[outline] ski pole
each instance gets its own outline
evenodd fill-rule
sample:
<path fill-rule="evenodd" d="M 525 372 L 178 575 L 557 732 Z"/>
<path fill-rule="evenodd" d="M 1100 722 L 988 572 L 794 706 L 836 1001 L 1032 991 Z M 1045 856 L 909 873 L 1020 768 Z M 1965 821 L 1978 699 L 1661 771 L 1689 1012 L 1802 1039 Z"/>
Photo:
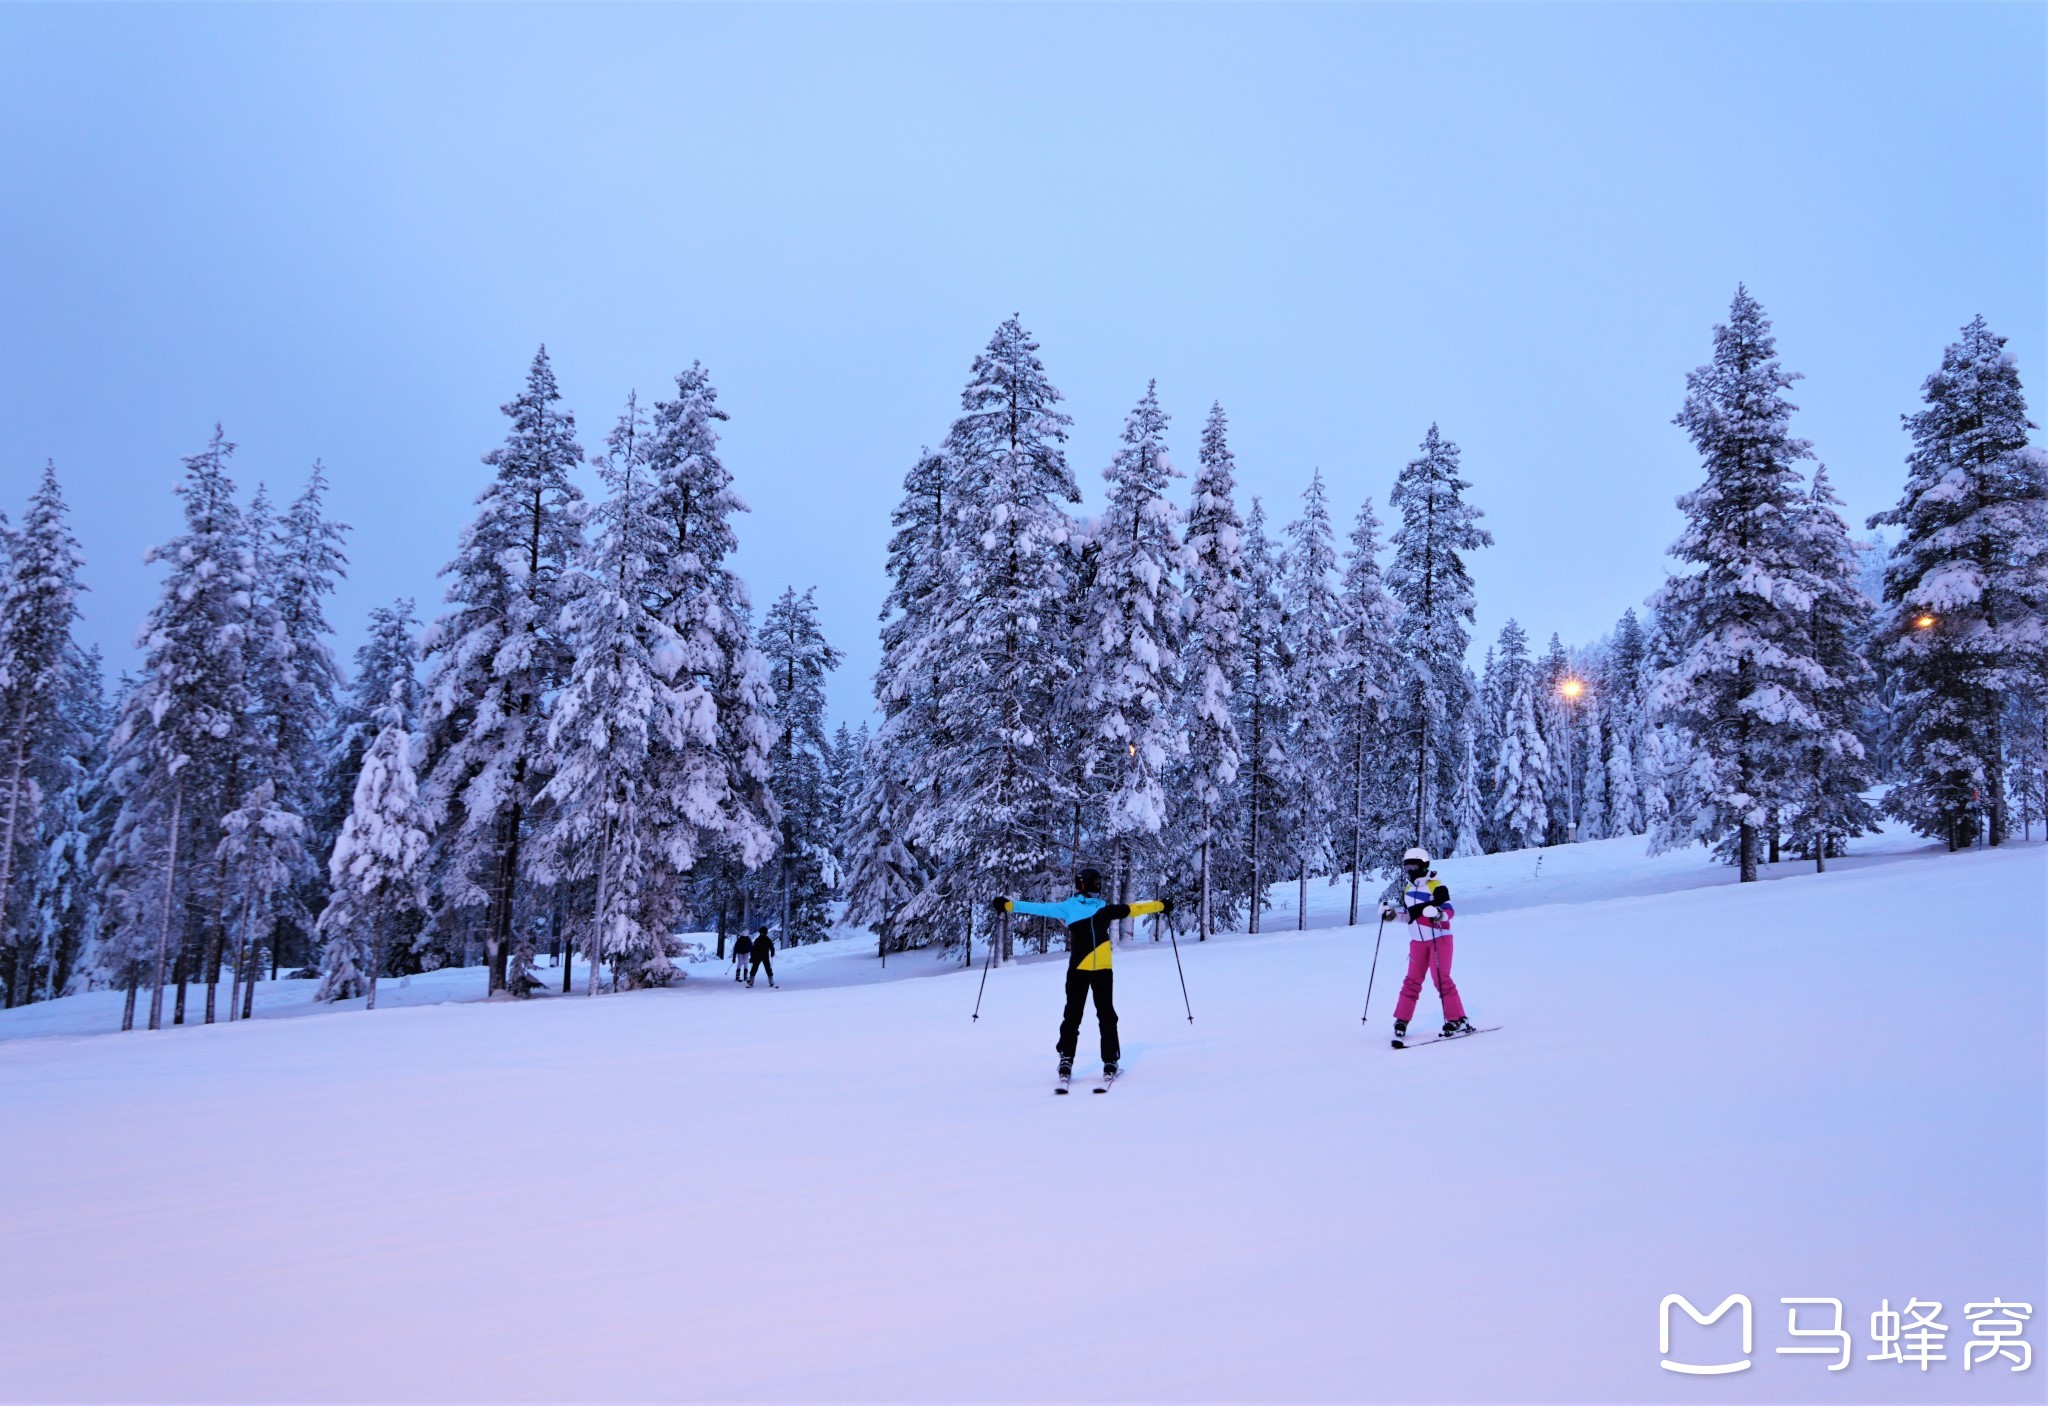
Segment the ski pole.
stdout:
<path fill-rule="evenodd" d="M 1193 1022 L 1191 1006 L 1188 1000 L 1184 974 L 1178 953 L 1177 940 L 1174 934 L 1174 929 L 1169 925 L 1167 929 L 1175 956 L 1177 972 L 1179 976 L 1189 1023 Z"/>
<path fill-rule="evenodd" d="M 1364 1011 L 1362 1012 L 1361 1023 L 1365 1023 L 1369 1016 L 1370 999 L 1376 974 L 1377 962 L 1386 919 L 1383 913 L 1376 936 L 1374 956 L 1372 963 Z"/>
<path fill-rule="evenodd" d="M 989 954 L 985 963 L 977 994 L 974 1012 L 971 1018 L 974 1022 L 978 1022 L 978 1013 L 985 987 L 989 968 L 992 964 L 994 952 L 998 944 L 996 936 L 992 931 L 988 937 Z"/>

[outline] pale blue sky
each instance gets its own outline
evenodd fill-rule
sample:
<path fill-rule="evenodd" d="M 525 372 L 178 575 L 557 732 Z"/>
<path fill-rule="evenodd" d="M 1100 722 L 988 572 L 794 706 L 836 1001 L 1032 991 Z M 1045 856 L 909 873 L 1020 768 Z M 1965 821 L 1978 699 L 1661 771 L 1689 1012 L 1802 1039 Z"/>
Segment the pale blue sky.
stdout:
<path fill-rule="evenodd" d="M 1897 494 L 1905 442 L 1897 423 L 1958 326 L 1980 311 L 2009 338 L 2041 411 L 2048 297 L 2048 9 L 2040 5 L 1836 6 L 397 8 L 0 7 L 0 500 L 14 514 L 46 455 L 57 460 L 89 559 L 86 633 L 122 665 L 157 581 L 141 553 L 177 529 L 170 484 L 219 419 L 238 443 L 237 476 L 289 498 L 315 455 L 329 465 L 354 564 L 333 614 L 350 649 L 369 605 L 410 592 L 426 614 L 530 355 L 545 340 L 588 446 L 598 444 L 630 386 L 652 395 L 695 357 L 710 366 L 731 416 L 726 458 L 749 502 L 740 563 L 762 605 L 787 583 L 819 586 L 828 633 L 850 656 L 833 692 L 839 717 L 865 711 L 889 508 L 917 447 L 942 436 L 970 361 L 1000 317 L 1020 311 L 1076 418 L 1071 460 L 1094 497 L 1124 413 L 1154 376 L 1185 468 L 1212 398 L 1229 410 L 1244 484 L 1283 522 L 1313 467 L 1323 467 L 1342 527 L 1367 493 L 1380 501 L 1431 420 L 1458 443 L 1497 546 L 1474 559 L 1483 639 L 1512 612 L 1539 638 L 1590 639 L 1656 587 L 1697 465 L 1671 418 L 1739 279 L 1772 313 L 1809 435 L 1859 520 Z"/>

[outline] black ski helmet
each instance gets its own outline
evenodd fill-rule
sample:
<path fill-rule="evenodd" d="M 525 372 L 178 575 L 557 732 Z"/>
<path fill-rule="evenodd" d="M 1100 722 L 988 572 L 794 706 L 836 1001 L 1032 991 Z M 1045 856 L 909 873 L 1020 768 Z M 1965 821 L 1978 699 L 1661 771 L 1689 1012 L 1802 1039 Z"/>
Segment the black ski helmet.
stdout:
<path fill-rule="evenodd" d="M 1092 896 L 1100 893 L 1103 887 L 1103 877 L 1100 871 L 1091 866 L 1084 866 L 1075 874 L 1075 884 L 1079 893 Z"/>

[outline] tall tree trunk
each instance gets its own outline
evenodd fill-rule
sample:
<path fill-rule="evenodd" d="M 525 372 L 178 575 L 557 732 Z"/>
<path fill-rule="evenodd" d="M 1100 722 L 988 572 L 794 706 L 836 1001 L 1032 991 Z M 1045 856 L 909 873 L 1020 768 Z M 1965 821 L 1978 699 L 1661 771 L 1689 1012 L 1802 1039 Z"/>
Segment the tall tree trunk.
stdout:
<path fill-rule="evenodd" d="M 121 1028 L 124 1033 L 133 1029 L 139 982 L 139 973 L 131 968 L 125 983 L 125 995 Z"/>
<path fill-rule="evenodd" d="M 253 989 L 261 969 L 261 950 L 252 937 L 247 955 L 248 961 L 247 980 L 243 983 L 240 1013 L 240 1018 L 246 1020 L 251 1017 L 253 1009 Z M 273 920 L 270 941 L 274 953 L 277 941 L 276 935 L 277 925 Z"/>
<path fill-rule="evenodd" d="M 25 716 L 17 722 L 8 782 L 8 797 L 4 830 L 0 830 L 0 941 L 11 941 L 12 935 L 8 922 L 13 863 L 18 827 L 19 801 L 22 785 L 29 718 Z M 15 989 L 27 986 L 23 970 L 29 963 L 17 946 L 15 971 L 8 985 L 5 1003 L 10 1009 L 14 1004 Z"/>
<path fill-rule="evenodd" d="M 148 1028 L 155 1031 L 161 1027 L 162 1000 L 170 927 L 173 912 L 182 796 L 182 777 L 174 782 L 173 802 L 169 826 L 165 887 L 159 934 L 154 956 L 152 990 Z"/>
<path fill-rule="evenodd" d="M 233 947 L 230 955 L 233 965 L 230 996 L 227 1020 L 232 1024 L 237 1018 L 240 1006 L 244 972 L 247 965 L 248 943 L 245 935 L 244 939 Z"/>
<path fill-rule="evenodd" d="M 609 842 L 610 824 L 608 819 L 601 831 L 596 896 L 590 943 L 590 971 L 587 982 L 586 996 L 595 996 L 598 984 L 598 973 L 602 955 L 602 942 L 609 888 Z"/>
<path fill-rule="evenodd" d="M 174 970 L 175 985 L 172 1024 L 181 1027 L 185 1019 L 188 988 L 196 956 L 194 946 L 192 926 L 189 911 L 180 926 L 180 944 Z"/>
<path fill-rule="evenodd" d="M 574 943 L 569 934 L 569 914 L 571 903 L 571 884 L 565 880 L 554 885 L 553 917 L 554 929 L 559 938 L 562 950 L 562 983 L 561 994 L 572 994 L 572 982 Z"/>
<path fill-rule="evenodd" d="M 1739 826 L 1739 882 L 1755 882 L 1757 878 L 1757 828 L 1746 813 Z M 1749 745 L 1750 729 L 1747 714 L 1743 714 L 1738 725 L 1739 784 L 1744 797 L 1753 801 L 1753 768 Z M 1748 697 L 1747 680 L 1747 662 L 1739 667 L 1739 677 L 1742 683 L 1741 696 Z"/>
<path fill-rule="evenodd" d="M 1259 933 L 1263 893 L 1260 798 L 1259 775 L 1255 772 L 1252 783 L 1251 838 L 1251 868 L 1252 888 L 1248 932 L 1255 935 Z"/>
<path fill-rule="evenodd" d="M 1304 931 L 1306 926 L 1306 905 L 1308 886 L 1308 868 L 1305 857 L 1300 864 L 1297 909 L 1297 931 Z"/>
<path fill-rule="evenodd" d="M 1990 790 L 1989 825 L 1988 843 L 1992 847 L 2001 846 L 2006 838 L 2006 823 L 2005 770 L 2002 733 L 2002 710 L 1994 705 L 1990 725 L 1987 782 Z"/>
<path fill-rule="evenodd" d="M 513 909 L 523 824 L 523 804 L 515 802 L 509 810 L 508 832 L 502 853 L 497 893 L 486 936 L 486 947 L 489 964 L 487 995 L 508 989 L 507 966 L 513 942 Z M 515 781 L 515 785 L 523 783 L 523 764 Z"/>
<path fill-rule="evenodd" d="M 226 877 L 224 859 L 216 858 L 216 906 L 208 925 L 204 958 L 206 986 L 203 1024 L 215 1023 L 217 993 L 225 934 Z"/>
<path fill-rule="evenodd" d="M 1355 926 L 1359 920 L 1362 848 L 1364 747 L 1363 706 L 1358 709 L 1359 726 L 1354 737 L 1354 781 L 1351 818 L 1352 839 L 1351 872 L 1348 925 Z"/>
<path fill-rule="evenodd" d="M 1415 810 L 1415 845 L 1427 848 L 1425 824 L 1427 789 L 1428 753 L 1427 702 L 1418 689 L 1418 765 Z"/>
<path fill-rule="evenodd" d="M 1198 941 L 1205 941 L 1211 929 L 1212 918 L 1211 911 L 1210 864 L 1211 841 L 1209 833 L 1209 813 L 1205 803 L 1203 815 L 1203 837 L 1200 848 L 1200 885 L 1198 915 L 1199 922 Z"/>
<path fill-rule="evenodd" d="M 379 976 L 384 959 L 385 942 L 383 922 L 373 923 L 373 938 L 365 1011 L 375 1011 Z"/>

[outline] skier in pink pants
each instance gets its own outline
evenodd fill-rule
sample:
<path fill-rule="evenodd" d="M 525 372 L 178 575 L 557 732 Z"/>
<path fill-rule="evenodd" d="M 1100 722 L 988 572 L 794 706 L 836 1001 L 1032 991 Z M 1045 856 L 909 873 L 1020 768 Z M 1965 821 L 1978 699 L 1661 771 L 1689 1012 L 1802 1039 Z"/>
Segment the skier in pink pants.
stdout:
<path fill-rule="evenodd" d="M 1400 920 L 1412 927 L 1408 968 L 1395 1008 L 1393 1048 L 1406 1047 L 1409 1021 L 1414 1014 L 1426 974 L 1432 976 L 1446 1016 L 1441 1034 L 1446 1037 L 1470 1033 L 1472 1029 L 1451 974 L 1454 941 L 1450 926 L 1454 913 L 1448 888 L 1430 868 L 1431 858 L 1424 849 L 1411 848 L 1401 858 L 1404 877 L 1382 905 L 1382 921 Z"/>

